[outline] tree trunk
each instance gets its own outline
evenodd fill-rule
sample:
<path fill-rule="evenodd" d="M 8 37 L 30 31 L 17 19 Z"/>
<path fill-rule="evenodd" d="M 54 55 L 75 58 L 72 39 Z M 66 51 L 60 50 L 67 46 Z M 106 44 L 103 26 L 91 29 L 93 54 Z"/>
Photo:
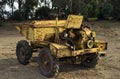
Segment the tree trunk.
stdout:
<path fill-rule="evenodd" d="M 11 7 L 12 5 L 12 16 L 13 14 L 14 6 L 14 2 L 13 1 Z"/>
<path fill-rule="evenodd" d="M 70 13 L 74 13 L 72 11 L 72 0 L 69 0 L 69 7 Z"/>
<path fill-rule="evenodd" d="M 22 0 L 18 0 L 18 4 L 19 12 L 20 19 L 22 19 L 21 10 L 22 12 Z"/>

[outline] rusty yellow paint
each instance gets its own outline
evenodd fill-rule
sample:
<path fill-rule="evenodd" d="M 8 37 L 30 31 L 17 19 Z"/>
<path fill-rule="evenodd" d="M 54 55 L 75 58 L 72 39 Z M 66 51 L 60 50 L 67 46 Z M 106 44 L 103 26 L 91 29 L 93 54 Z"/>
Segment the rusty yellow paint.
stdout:
<path fill-rule="evenodd" d="M 45 20 L 43 21 L 33 21 L 33 27 L 49 27 L 47 28 L 51 27 L 49 28 L 54 27 L 56 26 L 56 20 Z M 57 26 L 60 27 L 64 27 L 66 22 L 66 20 L 58 20 L 57 22 Z"/>
<path fill-rule="evenodd" d="M 53 27 L 49 28 L 45 28 L 39 27 L 41 28 L 34 28 L 34 41 L 39 40 L 40 41 L 49 40 L 49 37 L 50 39 L 53 35 L 54 37 L 55 31 L 56 28 L 51 28 Z M 59 32 L 63 31 L 65 29 L 59 28 L 60 29 Z"/>
<path fill-rule="evenodd" d="M 63 30 L 71 28 L 75 29 L 79 29 L 81 26 L 83 18 L 83 16 L 69 15 L 67 20 L 54 20 L 38 21 L 33 21 L 29 24 L 23 24 L 19 26 L 16 26 L 16 27 L 20 32 L 20 33 L 26 37 L 26 39 L 27 39 L 36 44 L 45 46 L 50 45 L 51 54 L 55 55 L 58 58 L 65 57 L 76 56 L 85 54 L 90 53 L 96 53 L 101 51 L 106 50 L 107 46 L 107 43 L 103 41 L 95 41 L 96 48 L 83 49 L 82 45 L 81 48 L 80 48 L 76 50 L 71 50 L 68 46 L 61 44 L 57 42 L 55 43 L 51 43 L 50 40 L 52 37 L 55 37 L 56 33 L 59 34 L 61 32 L 63 32 Z M 91 34 L 91 30 L 90 30 L 86 28 L 83 30 L 88 34 L 86 35 L 90 35 Z M 81 43 L 81 40 L 80 43 L 78 41 L 78 45 L 82 44 Z M 85 34 L 83 31 L 83 38 Z M 93 33 L 93 36 L 95 36 L 94 34 L 96 33 Z M 57 29 L 58 33 L 56 32 Z M 75 36 L 73 35 L 72 35 L 73 37 Z M 86 41 L 86 38 L 85 39 Z"/>
<path fill-rule="evenodd" d="M 32 21 L 29 26 L 29 24 L 23 24 L 19 26 L 17 26 L 15 27 L 19 30 L 22 35 L 23 35 L 29 40 L 33 41 L 33 42 L 37 40 L 41 41 L 48 40 L 50 40 L 48 39 L 56 33 L 56 28 L 57 27 L 59 32 L 61 32 L 66 28 L 73 28 L 71 27 L 76 28 L 80 28 L 82 22 L 83 16 L 69 15 L 67 21 L 65 20 L 57 20 L 59 21 L 53 20 L 38 21 Z M 57 21 L 57 25 L 56 27 L 56 25 L 56 23 Z"/>
<path fill-rule="evenodd" d="M 71 57 L 72 55 L 72 51 L 67 48 L 68 49 L 59 49 L 57 52 L 57 56 L 56 54 L 57 58 L 67 57 Z"/>
<path fill-rule="evenodd" d="M 20 27 L 19 26 L 15 26 L 18 31 L 20 32 Z"/>
<path fill-rule="evenodd" d="M 107 49 L 107 42 L 103 41 L 96 40 L 95 43 L 99 50 L 99 51 L 103 51 Z"/>
<path fill-rule="evenodd" d="M 19 32 L 29 40 L 34 42 L 35 41 L 37 40 L 42 41 L 46 40 L 50 38 L 50 34 L 52 37 L 55 33 L 55 29 L 56 29 L 54 25 L 54 27 L 50 25 L 48 25 L 48 27 L 41 26 L 37 27 L 39 26 L 31 27 L 27 25 L 22 25 L 20 26 L 16 26 L 17 30 L 19 30 Z M 61 32 L 66 28 L 63 27 L 59 27 L 63 25 L 60 23 L 65 21 L 60 21 L 62 22 L 58 23 L 58 28 L 60 33 Z M 42 23 L 46 23 L 47 24 L 45 20 L 45 22 L 41 21 L 39 22 Z M 52 24 L 55 25 L 55 24 L 56 23 Z M 50 22 L 52 22 L 51 20 Z M 48 22 L 49 22 L 49 21 L 48 20 Z M 55 21 L 54 20 L 54 22 L 55 22 Z M 38 24 L 39 24 L 39 23 L 38 22 Z M 60 25 L 59 26 L 59 24 L 60 24 Z"/>
<path fill-rule="evenodd" d="M 90 53 L 98 53 L 99 49 L 98 51 L 98 48 L 92 48 L 90 49 L 82 49 L 80 50 L 72 51 L 68 49 L 58 49 L 56 55 L 58 58 L 65 57 L 77 56 Z"/>
<path fill-rule="evenodd" d="M 52 43 L 50 44 L 50 50 L 51 50 L 51 53 L 57 57 L 62 57 L 63 56 L 63 53 L 65 55 L 65 54 L 70 54 L 70 52 L 67 46 L 64 45 L 60 45 L 60 44 Z M 62 54 L 62 55 L 61 54 Z M 67 56 L 68 56 L 68 55 Z M 69 56 L 70 56 L 70 55 Z"/>
<path fill-rule="evenodd" d="M 69 49 L 67 46 L 59 44 L 51 43 L 50 46 L 51 53 L 55 56 L 59 58 L 64 57 L 72 56 L 72 51 L 70 50 Z"/>
<path fill-rule="evenodd" d="M 34 41 L 34 28 L 30 27 L 28 29 L 28 40 Z"/>
<path fill-rule="evenodd" d="M 20 34 L 21 34 L 27 38 L 28 40 L 28 26 L 26 25 L 21 25 L 23 26 L 19 26 L 19 30 Z M 18 27 L 17 26 L 17 28 L 18 28 Z"/>
<path fill-rule="evenodd" d="M 83 20 L 83 16 L 73 15 L 69 15 L 67 19 L 67 21 L 65 25 L 65 28 L 76 28 L 76 29 L 81 27 L 82 22 Z"/>
<path fill-rule="evenodd" d="M 55 47 L 57 49 L 64 49 L 69 48 L 67 46 L 59 44 L 53 43 L 51 43 L 51 46 Z"/>
<path fill-rule="evenodd" d="M 19 30 L 20 34 L 26 37 L 27 41 L 28 40 L 34 41 L 34 28 L 30 27 L 27 25 L 24 25 L 20 26 L 16 26 L 17 30 Z"/>
<path fill-rule="evenodd" d="M 53 43 L 51 43 L 50 46 L 51 53 L 57 57 L 57 58 L 66 57 L 77 56 L 90 53 L 98 53 L 99 52 L 99 48 L 83 49 L 79 50 L 70 50 L 67 46 Z"/>
<path fill-rule="evenodd" d="M 76 56 L 86 54 L 91 53 L 95 53 L 99 52 L 98 48 L 92 48 L 90 49 L 84 49 L 80 50 L 72 51 L 72 56 Z"/>

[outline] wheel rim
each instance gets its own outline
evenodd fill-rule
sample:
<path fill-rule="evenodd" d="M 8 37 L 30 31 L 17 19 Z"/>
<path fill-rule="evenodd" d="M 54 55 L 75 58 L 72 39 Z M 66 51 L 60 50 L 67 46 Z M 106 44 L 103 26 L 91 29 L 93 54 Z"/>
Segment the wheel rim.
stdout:
<path fill-rule="evenodd" d="M 90 63 L 94 60 L 93 59 L 89 57 L 89 59 L 88 57 L 85 61 L 86 63 Z"/>
<path fill-rule="evenodd" d="M 20 48 L 19 57 L 20 61 L 24 61 L 25 57 L 25 51 L 23 47 Z"/>
<path fill-rule="evenodd" d="M 86 63 L 90 63 L 94 60 L 93 59 L 91 55 L 90 56 L 86 56 L 84 60 Z"/>
<path fill-rule="evenodd" d="M 45 54 L 44 53 L 41 57 L 41 70 L 42 68 L 43 72 L 48 73 L 51 69 L 51 61 L 49 57 L 49 55 Z"/>

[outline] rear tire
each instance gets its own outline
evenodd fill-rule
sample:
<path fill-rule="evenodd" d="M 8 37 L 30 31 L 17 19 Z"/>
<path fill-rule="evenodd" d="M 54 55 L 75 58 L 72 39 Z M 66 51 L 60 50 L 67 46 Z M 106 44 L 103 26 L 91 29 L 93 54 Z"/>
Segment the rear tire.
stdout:
<path fill-rule="evenodd" d="M 82 59 L 81 60 L 81 65 L 84 67 L 90 68 L 94 68 L 98 62 L 98 54 L 96 53 L 92 53 L 94 54 L 87 54 L 83 55 Z"/>
<path fill-rule="evenodd" d="M 41 50 L 38 57 L 39 58 L 38 62 L 39 60 L 38 64 L 39 62 L 39 66 L 40 72 L 41 74 L 47 77 L 53 77 L 56 73 L 57 68 L 56 65 L 56 58 L 52 56 L 49 49 L 48 48 L 45 48 L 41 49 Z"/>
<path fill-rule="evenodd" d="M 32 49 L 28 42 L 26 40 L 22 40 L 20 41 L 19 41 L 16 47 L 16 54 L 18 62 L 23 65 L 27 65 L 28 64 L 30 59 L 32 56 Z"/>

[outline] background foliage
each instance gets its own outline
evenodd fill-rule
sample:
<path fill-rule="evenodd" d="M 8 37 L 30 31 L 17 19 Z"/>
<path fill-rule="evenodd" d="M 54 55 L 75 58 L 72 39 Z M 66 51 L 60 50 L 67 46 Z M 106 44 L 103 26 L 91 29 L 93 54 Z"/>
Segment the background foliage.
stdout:
<path fill-rule="evenodd" d="M 61 14 L 62 12 L 62 16 L 67 16 L 68 14 L 72 14 L 83 15 L 87 21 L 88 18 L 109 19 L 111 19 L 120 20 L 120 4 L 119 6 L 120 0 L 1 0 L 0 3 L 0 19 L 7 19 L 5 18 L 12 20 L 20 20 L 37 19 L 52 19 L 51 16 L 51 14 L 55 13 L 57 14 Z M 6 4 L 7 6 L 8 4 L 11 9 L 11 12 L 7 12 L 5 9 Z M 14 11 L 15 6 L 14 5 L 15 2 L 18 3 L 18 10 Z M 61 19 L 65 19 L 65 17 L 61 17 Z"/>

